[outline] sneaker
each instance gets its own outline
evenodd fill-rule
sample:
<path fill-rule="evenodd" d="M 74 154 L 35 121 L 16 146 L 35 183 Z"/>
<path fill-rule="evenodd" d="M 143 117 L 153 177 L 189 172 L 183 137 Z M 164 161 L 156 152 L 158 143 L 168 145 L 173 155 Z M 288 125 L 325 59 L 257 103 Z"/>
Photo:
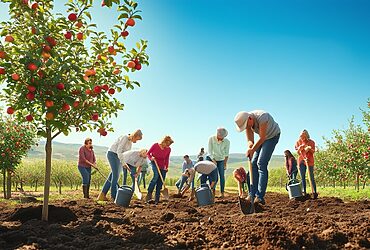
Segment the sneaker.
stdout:
<path fill-rule="evenodd" d="M 256 205 L 261 204 L 261 205 L 265 205 L 265 201 L 259 198 L 260 197 L 255 197 L 254 202 Z"/>

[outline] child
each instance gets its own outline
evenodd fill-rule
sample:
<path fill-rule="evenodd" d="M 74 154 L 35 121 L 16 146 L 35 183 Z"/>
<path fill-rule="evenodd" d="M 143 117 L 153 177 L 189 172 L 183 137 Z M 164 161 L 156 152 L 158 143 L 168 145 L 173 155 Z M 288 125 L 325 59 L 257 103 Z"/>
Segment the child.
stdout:
<path fill-rule="evenodd" d="M 238 168 L 233 171 L 233 176 L 236 181 L 237 181 L 238 185 L 239 197 L 241 198 L 245 198 L 245 184 L 247 184 L 248 190 L 249 192 L 250 186 L 250 181 L 248 177 L 247 179 L 247 175 L 245 169 L 242 167 Z"/>
<path fill-rule="evenodd" d="M 199 161 L 201 161 L 205 160 L 205 156 L 206 154 L 204 150 L 204 148 L 201 148 L 200 152 L 197 157 L 199 163 Z"/>
<path fill-rule="evenodd" d="M 284 152 L 285 158 L 285 163 L 287 174 L 289 178 L 289 180 L 296 180 L 298 172 L 297 163 L 297 162 L 295 158 L 289 150 L 285 150 Z"/>

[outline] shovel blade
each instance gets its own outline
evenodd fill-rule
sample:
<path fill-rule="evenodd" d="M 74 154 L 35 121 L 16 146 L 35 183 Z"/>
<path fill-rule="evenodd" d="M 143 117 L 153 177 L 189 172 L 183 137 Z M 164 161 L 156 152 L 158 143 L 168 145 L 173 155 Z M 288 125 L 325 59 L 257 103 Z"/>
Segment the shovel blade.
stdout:
<path fill-rule="evenodd" d="M 239 197 L 239 203 L 241 210 L 243 214 L 250 214 L 254 213 L 254 206 L 253 202 L 250 201 L 244 198 Z"/>
<path fill-rule="evenodd" d="M 135 191 L 134 192 L 137 198 L 140 200 L 142 199 L 142 193 L 141 193 L 136 179 L 135 184 Z"/>
<path fill-rule="evenodd" d="M 164 188 L 161 192 L 165 200 L 169 200 L 169 192 L 167 188 Z"/>

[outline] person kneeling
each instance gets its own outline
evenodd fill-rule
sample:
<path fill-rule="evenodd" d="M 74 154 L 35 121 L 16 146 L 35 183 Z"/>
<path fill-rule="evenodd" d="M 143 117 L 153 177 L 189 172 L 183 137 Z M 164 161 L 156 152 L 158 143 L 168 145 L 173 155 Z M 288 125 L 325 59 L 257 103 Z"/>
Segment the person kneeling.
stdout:
<path fill-rule="evenodd" d="M 250 181 L 248 177 L 247 179 L 247 174 L 244 168 L 242 167 L 238 168 L 233 171 L 233 176 L 236 181 L 237 181 L 238 187 L 239 197 L 241 198 L 245 198 L 246 195 L 245 190 L 245 184 L 246 184 L 248 188 L 248 192 L 250 189 Z"/>

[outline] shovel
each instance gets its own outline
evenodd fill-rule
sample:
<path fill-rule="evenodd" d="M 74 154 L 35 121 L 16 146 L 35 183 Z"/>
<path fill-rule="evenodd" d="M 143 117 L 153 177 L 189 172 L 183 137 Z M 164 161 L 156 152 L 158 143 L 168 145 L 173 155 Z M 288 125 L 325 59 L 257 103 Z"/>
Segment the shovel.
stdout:
<path fill-rule="evenodd" d="M 250 197 L 251 200 L 248 200 L 244 198 L 239 197 L 239 203 L 241 210 L 243 213 L 244 214 L 250 214 L 254 213 L 254 204 L 253 197 Z M 250 186 L 254 185 L 253 184 L 253 173 L 252 168 L 253 168 L 251 160 L 251 157 L 248 156 L 249 162 L 249 168 Z"/>
<path fill-rule="evenodd" d="M 143 199 L 142 198 L 142 193 L 140 191 L 138 184 L 137 177 L 135 177 L 134 180 L 134 193 L 139 200 Z M 130 175 L 131 174 L 131 170 L 127 163 L 124 162 L 124 164 L 126 168 L 126 169 L 130 171 Z"/>
<path fill-rule="evenodd" d="M 154 162 L 156 166 L 157 170 L 163 184 L 163 190 L 161 190 L 161 191 L 163 195 L 165 200 L 169 200 L 169 194 L 168 190 L 165 185 L 165 183 L 162 176 L 161 172 L 156 160 L 154 158 Z"/>

